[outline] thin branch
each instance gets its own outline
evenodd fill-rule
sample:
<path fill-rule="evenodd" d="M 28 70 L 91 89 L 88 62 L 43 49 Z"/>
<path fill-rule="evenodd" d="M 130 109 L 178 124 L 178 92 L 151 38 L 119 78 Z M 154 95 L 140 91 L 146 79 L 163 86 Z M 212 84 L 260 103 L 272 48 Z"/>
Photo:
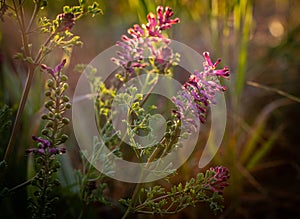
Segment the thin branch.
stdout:
<path fill-rule="evenodd" d="M 281 90 L 267 86 L 260 84 L 256 82 L 251 81 L 247 81 L 247 84 L 251 86 L 263 89 L 269 91 L 274 92 L 289 99 L 294 101 L 300 103 L 300 98 L 297 97 Z"/>
<path fill-rule="evenodd" d="M 36 177 L 38 175 L 35 176 L 32 178 L 14 187 L 10 189 L 9 188 L 9 193 L 14 192 L 16 190 L 26 186 L 32 182 Z"/>

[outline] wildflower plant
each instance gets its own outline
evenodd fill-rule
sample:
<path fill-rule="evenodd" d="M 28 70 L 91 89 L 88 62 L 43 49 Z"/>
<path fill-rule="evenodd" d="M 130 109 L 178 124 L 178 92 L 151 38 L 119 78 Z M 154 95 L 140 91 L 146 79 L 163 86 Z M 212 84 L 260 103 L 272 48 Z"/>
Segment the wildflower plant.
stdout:
<path fill-rule="evenodd" d="M 14 122 L 11 135 L 1 163 L 1 187 L 7 170 L 11 164 L 11 156 L 14 149 L 16 136 L 22 120 L 22 116 L 29 92 L 34 82 L 34 76 L 40 69 L 46 73 L 44 77 L 51 77 L 46 83 L 47 89 L 45 92 L 45 102 L 44 106 L 48 112 L 41 117 L 43 128 L 40 136 L 33 136 L 32 138 L 36 143 L 36 147 L 28 148 L 26 152 L 34 155 L 34 163 L 36 175 L 32 178 L 11 189 L 4 187 L 1 192 L 1 198 L 7 197 L 16 190 L 32 183 L 33 189 L 33 196 L 29 196 L 29 206 L 32 211 L 32 218 L 52 218 L 54 215 L 53 204 L 59 198 L 55 194 L 59 184 L 58 178 L 56 174 L 60 166 L 56 156 L 66 152 L 66 148 L 61 146 L 68 138 L 64 129 L 69 121 L 65 114 L 71 106 L 66 92 L 68 88 L 68 77 L 61 72 L 68 59 L 63 59 L 63 61 L 54 68 L 49 67 L 43 63 L 55 49 L 61 49 L 64 53 L 64 57 L 70 57 L 74 46 L 82 45 L 80 37 L 73 34 L 72 30 L 77 21 L 83 17 L 89 14 L 93 16 L 102 12 L 97 2 L 91 2 L 87 0 L 78 0 L 78 5 L 69 6 L 65 5 L 60 13 L 53 18 L 44 17 L 41 12 L 47 8 L 49 2 L 46 0 L 37 0 L 31 1 L 34 7 L 29 19 L 24 11 L 24 5 L 25 1 L 7 0 L 1 0 L 0 5 L 0 18 L 3 22 L 8 18 L 15 18 L 21 35 L 22 45 L 22 49 L 13 57 L 22 61 L 27 71 L 27 78 Z M 36 37 L 37 35 L 42 37 L 44 41 L 40 46 Z"/>
<path fill-rule="evenodd" d="M 70 56 L 74 46 L 82 45 L 82 43 L 79 36 L 74 35 L 71 31 L 77 21 L 86 15 L 90 14 L 93 16 L 102 12 L 97 1 L 89 5 L 89 1 L 83 0 L 78 0 L 78 5 L 72 6 L 64 6 L 62 12 L 57 15 L 56 18 L 52 19 L 40 16 L 40 12 L 46 8 L 48 4 L 48 0 L 39 0 L 33 1 L 34 5 L 34 9 L 27 25 L 26 18 L 24 12 L 24 1 L 18 1 L 14 0 L 8 1 L 1 1 L 1 19 L 4 20 L 6 15 L 12 14 L 16 18 L 17 24 L 21 33 L 22 45 L 22 50 L 15 55 L 15 58 L 22 60 L 27 66 L 27 78 L 23 92 L 18 109 L 12 132 L 3 160 L 8 162 L 14 146 L 16 134 L 20 124 L 22 115 L 34 77 L 34 75 L 37 69 L 55 48 L 58 48 L 63 50 L 67 56 Z M 42 33 L 45 41 L 40 45 L 32 44 L 31 40 L 34 41 L 29 36 L 35 35 L 32 33 Z M 31 48 L 33 45 L 34 49 Z"/>
<path fill-rule="evenodd" d="M 153 214 L 174 214 L 190 206 L 195 206 L 200 202 L 206 202 L 210 204 L 211 209 L 215 212 L 222 210 L 223 190 L 228 185 L 229 171 L 226 167 L 214 167 L 182 184 L 175 185 L 168 190 L 160 185 L 153 186 L 149 181 L 149 175 L 161 176 L 168 181 L 168 175 L 176 173 L 171 164 L 164 163 L 162 158 L 167 157 L 173 150 L 177 151 L 184 146 L 181 141 L 192 136 L 200 123 L 205 123 L 209 107 L 213 104 L 217 104 L 215 97 L 217 93 L 221 93 L 227 89 L 219 83 L 219 78 L 229 78 L 230 73 L 228 67 L 217 69 L 220 59 L 213 63 L 208 52 L 203 52 L 204 60 L 202 71 L 195 70 L 168 103 L 159 97 L 152 95 L 162 77 L 172 78 L 174 69 L 180 61 L 180 54 L 172 48 L 172 42 L 167 35 L 166 30 L 180 22 L 179 18 L 172 18 L 173 14 L 172 8 L 159 6 L 156 13 L 149 13 L 147 17 L 147 24 L 140 25 L 136 24 L 128 30 L 128 35 L 123 35 L 116 44 L 118 51 L 110 60 L 118 66 L 114 77 L 109 77 L 109 82 L 96 75 L 97 70 L 102 69 L 89 65 L 85 71 L 90 86 L 95 112 L 98 133 L 102 141 L 93 141 L 92 151 L 84 151 L 85 158 L 97 167 L 97 162 L 102 163 L 99 175 L 114 176 L 120 172 L 114 167 L 121 158 L 129 162 L 143 163 L 142 171 L 136 172 L 138 179 L 132 197 L 119 200 L 121 204 L 128 207 L 122 218 L 126 218 L 130 213 Z M 155 104 L 158 100 L 167 103 L 159 110 Z M 155 130 L 160 124 L 164 129 Z M 103 178 L 97 178 L 99 186 Z M 110 169 L 105 171 L 108 163 L 110 163 Z M 164 116 L 157 116 L 160 112 L 164 112 Z M 106 154 L 105 147 L 111 151 Z M 118 166 L 125 170 L 126 166 Z M 162 125 L 165 120 L 167 125 Z"/>
<path fill-rule="evenodd" d="M 99 69 L 89 65 L 84 70 L 89 72 L 88 79 L 92 96 L 98 135 L 102 139 L 92 136 L 92 151 L 82 150 L 82 167 L 77 175 L 78 197 L 87 205 L 94 203 L 113 204 L 103 195 L 107 185 L 108 176 L 115 176 L 117 169 L 117 162 L 124 160 L 128 162 L 142 163 L 143 167 L 137 175 L 138 180 L 131 197 L 125 197 L 118 202 L 125 208 L 123 219 L 133 213 L 152 214 L 175 214 L 189 206 L 195 206 L 200 202 L 207 202 L 214 212 L 222 210 L 223 190 L 228 185 L 229 171 L 226 167 L 213 167 L 186 182 L 171 186 L 167 189 L 160 185 L 152 185 L 151 175 L 170 181 L 169 175 L 176 173 L 176 168 L 162 159 L 186 146 L 181 141 L 193 137 L 200 123 L 205 123 L 208 110 L 211 104 L 217 104 L 215 96 L 227 89 L 219 83 L 219 78 L 229 78 L 229 68 L 217 69 L 220 59 L 213 63 L 208 52 L 204 53 L 203 71 L 194 71 L 189 78 L 168 101 L 152 95 L 162 78 L 173 78 L 175 68 L 181 60 L 181 54 L 173 49 L 172 42 L 168 37 L 167 30 L 180 22 L 180 18 L 173 18 L 174 12 L 170 7 L 158 6 L 156 13 L 148 13 L 146 24 L 136 25 L 128 29 L 128 35 L 123 35 L 116 45 L 119 51 L 109 60 L 119 68 L 115 75 L 108 82 L 95 75 Z M 6 168 L 14 146 L 14 142 L 35 73 L 42 71 L 49 78 L 46 82 L 44 113 L 41 117 L 41 134 L 32 136 L 35 146 L 25 150 L 27 154 L 34 157 L 35 176 L 12 189 L 4 188 L 0 193 L 1 198 L 22 187 L 31 184 L 29 196 L 29 207 L 32 212 L 32 218 L 55 218 L 54 204 L 59 198 L 58 189 L 60 184 L 57 174 L 60 167 L 57 156 L 68 152 L 63 144 L 68 140 L 65 128 L 70 122 L 66 115 L 71 106 L 70 99 L 67 94 L 68 77 L 62 72 L 67 60 L 72 54 L 73 46 L 82 45 L 79 36 L 74 35 L 72 31 L 78 20 L 88 14 L 95 15 L 101 13 L 98 3 L 81 0 L 74 6 L 64 6 L 61 12 L 53 19 L 46 17 L 39 17 L 39 12 L 47 7 L 48 0 L 33 0 L 34 8 L 30 19 L 26 19 L 23 6 L 24 1 L 1 0 L 0 17 L 2 22 L 10 11 L 15 17 L 21 33 L 22 50 L 14 56 L 24 62 L 27 69 L 27 78 L 8 145 L 1 166 L 1 170 Z M 55 48 L 62 49 L 66 58 L 53 68 L 43 64 Z M 45 38 L 41 45 L 31 44 L 30 34 L 39 31 Z M 164 104 L 161 110 L 154 104 L 157 100 Z M 102 163 L 101 169 L 95 167 L 95 163 Z M 106 154 L 108 148 L 110 153 Z"/>
<path fill-rule="evenodd" d="M 62 154 L 66 152 L 66 148 L 59 146 L 62 144 L 69 138 L 64 132 L 64 127 L 69 124 L 69 119 L 65 115 L 66 111 L 72 107 L 66 94 L 68 88 L 67 79 L 68 79 L 66 75 L 61 72 L 66 62 L 65 59 L 53 69 L 43 64 L 41 66 L 42 70 L 52 77 L 47 82 L 47 89 L 45 92 L 46 101 L 45 106 L 47 113 L 42 115 L 41 119 L 46 121 L 44 128 L 41 132 L 42 136 L 41 137 L 33 136 L 32 139 L 37 143 L 37 147 L 27 149 L 26 152 L 34 154 L 35 158 L 35 170 L 37 173 L 32 182 L 35 191 L 33 193 L 35 197 L 30 197 L 30 207 L 32 210 L 32 218 L 52 218 L 53 215 L 51 207 L 57 198 L 53 192 L 59 184 L 56 174 L 60 166 L 56 155 Z"/>

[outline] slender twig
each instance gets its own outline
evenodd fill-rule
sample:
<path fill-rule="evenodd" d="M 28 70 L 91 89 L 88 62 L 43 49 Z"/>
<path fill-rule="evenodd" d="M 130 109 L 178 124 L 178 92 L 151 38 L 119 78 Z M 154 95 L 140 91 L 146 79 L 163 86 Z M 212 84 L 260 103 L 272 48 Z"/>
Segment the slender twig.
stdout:
<path fill-rule="evenodd" d="M 14 192 L 16 190 L 26 186 L 32 182 L 36 177 L 35 175 L 34 177 L 28 180 L 27 180 L 24 182 L 10 189 L 9 188 L 9 193 Z"/>
<path fill-rule="evenodd" d="M 36 17 L 38 13 L 40 8 L 39 5 L 40 5 L 40 1 L 38 0 L 34 7 L 34 10 L 31 17 L 28 25 L 26 29 L 26 34 L 27 34 L 29 33 L 34 20 L 35 20 Z"/>
<path fill-rule="evenodd" d="M 260 84 L 256 82 L 251 81 L 247 81 L 247 84 L 251 86 L 259 88 L 273 92 L 274 92 L 289 99 L 294 101 L 300 103 L 300 98 L 297 97 L 281 90 L 267 86 Z"/>

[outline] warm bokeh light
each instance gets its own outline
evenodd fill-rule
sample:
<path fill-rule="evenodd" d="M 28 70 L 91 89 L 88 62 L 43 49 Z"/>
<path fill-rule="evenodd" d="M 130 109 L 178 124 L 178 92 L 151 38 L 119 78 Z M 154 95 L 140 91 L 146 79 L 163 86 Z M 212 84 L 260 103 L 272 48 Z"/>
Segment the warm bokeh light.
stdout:
<path fill-rule="evenodd" d="M 277 38 L 281 38 L 283 35 L 285 30 L 283 25 L 279 20 L 275 19 L 271 21 L 268 26 L 269 30 L 272 35 L 273 36 Z"/>

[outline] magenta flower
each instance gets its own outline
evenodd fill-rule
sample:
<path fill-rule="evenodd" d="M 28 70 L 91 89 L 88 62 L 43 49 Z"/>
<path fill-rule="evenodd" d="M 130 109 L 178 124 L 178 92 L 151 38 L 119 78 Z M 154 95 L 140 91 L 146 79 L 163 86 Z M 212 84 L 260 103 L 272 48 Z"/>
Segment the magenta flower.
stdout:
<path fill-rule="evenodd" d="M 43 70 L 50 74 L 54 77 L 55 77 L 55 74 L 60 72 L 63 68 L 66 62 L 66 59 L 63 59 L 61 63 L 59 64 L 53 69 L 44 64 L 41 64 L 41 66 L 42 70 Z"/>
<path fill-rule="evenodd" d="M 147 17 L 148 21 L 147 25 L 146 23 L 146 28 L 149 36 L 160 37 L 162 37 L 161 31 L 164 30 L 169 29 L 172 25 L 180 22 L 180 20 L 179 18 L 171 19 L 169 18 L 172 17 L 173 13 L 172 9 L 170 7 L 166 7 L 165 10 L 165 12 L 162 6 L 158 6 L 157 9 L 157 16 L 153 13 L 149 13 Z"/>
<path fill-rule="evenodd" d="M 218 192 L 216 193 L 222 194 L 223 193 L 223 189 L 229 185 L 228 180 L 230 178 L 230 174 L 228 168 L 220 166 L 216 166 L 218 167 L 211 167 L 210 170 L 214 172 L 214 175 L 213 175 L 209 178 L 207 182 L 204 186 L 205 187 L 209 189 L 213 192 Z"/>
<path fill-rule="evenodd" d="M 38 142 L 38 147 L 36 148 L 31 148 L 26 150 L 27 153 L 33 153 L 42 155 L 43 154 L 51 154 L 49 155 L 57 154 L 61 154 L 66 152 L 66 150 L 65 148 L 61 148 L 51 147 L 51 143 L 50 141 L 36 136 L 32 136 L 32 139 L 37 142 Z"/>
<path fill-rule="evenodd" d="M 210 104 L 215 104 L 215 96 L 217 92 L 223 92 L 227 88 L 221 85 L 218 79 L 219 77 L 228 78 L 230 74 L 229 68 L 225 67 L 222 69 L 216 69 L 217 65 L 222 61 L 219 59 L 213 64 L 211 60 L 208 51 L 203 53 L 205 60 L 204 64 L 203 62 L 204 70 L 203 72 L 196 71 L 190 76 L 189 80 L 183 86 L 183 90 L 178 96 L 173 98 L 173 103 L 177 106 L 177 110 L 172 111 L 176 114 L 176 116 L 183 121 L 186 121 L 182 124 L 190 128 L 187 123 L 192 119 L 186 114 L 190 108 L 194 113 L 195 116 L 199 119 L 201 123 L 204 123 L 205 121 L 207 109 Z"/>
<path fill-rule="evenodd" d="M 204 67 L 205 71 L 207 71 L 211 72 L 212 75 L 219 76 L 226 78 L 230 75 L 229 68 L 230 67 L 226 66 L 222 69 L 216 70 L 217 65 L 221 62 L 221 59 L 219 59 L 213 64 L 211 60 L 208 52 L 204 52 L 203 54 L 206 60 L 205 64 L 204 62 Z"/>
<path fill-rule="evenodd" d="M 172 50 L 169 47 L 170 41 L 162 36 L 162 31 L 168 29 L 174 24 L 179 22 L 179 18 L 171 19 L 173 13 L 172 8 L 166 7 L 164 12 L 162 5 L 157 8 L 157 14 L 150 13 L 146 16 L 148 21 L 146 25 L 141 25 L 136 24 L 131 28 L 128 29 L 129 36 L 124 35 L 120 38 L 123 40 L 118 42 L 115 44 L 121 48 L 121 50 L 117 52 L 117 58 L 112 58 L 112 61 L 119 66 L 126 70 L 129 74 L 133 73 L 137 69 L 143 69 L 148 66 L 150 66 L 149 59 L 154 59 L 155 65 L 159 69 L 163 71 L 168 68 L 169 64 L 175 61 L 175 57 Z"/>
<path fill-rule="evenodd" d="M 173 10 L 169 7 L 165 7 L 165 11 L 163 11 L 163 7 L 162 6 L 158 6 L 157 11 L 158 18 L 159 22 L 160 30 L 162 30 L 169 29 L 172 25 L 180 22 L 180 18 L 170 19 L 174 13 L 173 14 Z"/>

